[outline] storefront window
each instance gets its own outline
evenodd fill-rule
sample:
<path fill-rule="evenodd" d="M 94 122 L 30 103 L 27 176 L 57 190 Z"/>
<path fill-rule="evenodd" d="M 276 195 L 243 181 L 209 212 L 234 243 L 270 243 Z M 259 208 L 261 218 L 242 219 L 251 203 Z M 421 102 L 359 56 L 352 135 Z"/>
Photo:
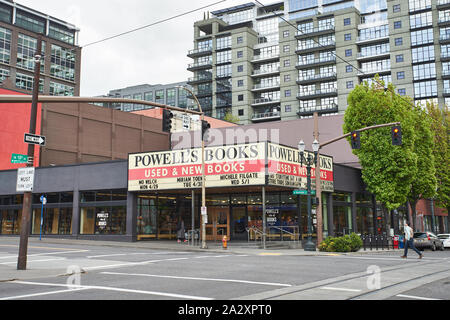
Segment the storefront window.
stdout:
<path fill-rule="evenodd" d="M 374 234 L 373 213 L 373 209 L 368 207 L 358 207 L 357 210 L 357 214 L 356 219 L 357 223 L 358 231 L 361 234 Z"/>
<path fill-rule="evenodd" d="M 43 213 L 43 221 L 42 234 L 47 235 L 68 235 L 72 233 L 71 223 L 72 219 L 72 208 L 44 208 Z M 41 216 L 41 209 L 33 209 L 32 226 L 32 234 L 40 234 Z"/>
<path fill-rule="evenodd" d="M 156 238 L 157 234 L 157 215 L 156 196 L 139 196 L 138 201 L 138 209 L 137 232 L 140 238 Z"/>
<path fill-rule="evenodd" d="M 16 235 L 20 234 L 20 230 L 21 220 L 22 213 L 21 210 L 0 210 L 0 216 L 1 234 L 4 235 Z"/>
<path fill-rule="evenodd" d="M 113 207 L 85 207 L 81 208 L 80 234 L 87 235 L 120 235 L 126 233 L 126 206 L 117 206 Z"/>
<path fill-rule="evenodd" d="M 347 206 L 334 206 L 333 209 L 333 215 L 334 231 L 336 236 L 342 236 L 351 233 L 352 229 L 351 220 L 352 222 L 351 207 Z"/>

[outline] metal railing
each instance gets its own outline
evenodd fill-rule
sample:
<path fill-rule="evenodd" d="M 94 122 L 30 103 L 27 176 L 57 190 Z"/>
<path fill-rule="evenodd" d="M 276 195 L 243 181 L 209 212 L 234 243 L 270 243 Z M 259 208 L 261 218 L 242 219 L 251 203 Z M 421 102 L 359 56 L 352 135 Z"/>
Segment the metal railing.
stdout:
<path fill-rule="evenodd" d="M 335 46 L 337 42 L 333 41 L 326 41 L 328 42 L 320 43 L 310 43 L 303 45 L 297 46 L 296 51 L 310 50 L 311 49 L 319 48 L 331 46 Z"/>
<path fill-rule="evenodd" d="M 268 241 L 272 241 L 276 240 L 285 241 L 285 237 L 287 237 L 288 238 L 290 242 L 294 242 L 296 244 L 300 243 L 299 242 L 299 227 L 297 226 L 269 226 L 268 228 L 269 232 L 267 237 Z M 288 229 L 292 230 L 292 232 L 285 230 Z M 278 231 L 276 232 L 272 232 L 272 230 Z"/>
<path fill-rule="evenodd" d="M 266 112 L 268 113 L 263 113 L 255 114 L 253 115 L 252 120 L 257 120 L 264 119 L 269 118 L 267 119 L 273 118 L 277 118 L 281 117 L 281 112 Z"/>
<path fill-rule="evenodd" d="M 259 241 L 261 242 L 261 246 L 263 246 L 263 242 L 264 234 L 261 230 L 255 227 L 247 227 L 246 230 L 248 234 L 248 243 L 252 242 L 250 241 L 255 241 L 255 242 Z"/>
<path fill-rule="evenodd" d="M 296 80 L 300 82 L 303 81 L 312 81 L 321 79 L 326 78 L 332 78 L 337 76 L 338 75 L 334 72 L 331 72 L 327 73 L 321 73 L 313 75 L 309 75 L 301 76 Z"/>
<path fill-rule="evenodd" d="M 297 62 L 296 66 L 298 67 L 310 65 L 314 64 L 332 62 L 336 62 L 336 56 L 329 56 L 327 57 L 311 59 L 307 59 L 303 60 Z"/>

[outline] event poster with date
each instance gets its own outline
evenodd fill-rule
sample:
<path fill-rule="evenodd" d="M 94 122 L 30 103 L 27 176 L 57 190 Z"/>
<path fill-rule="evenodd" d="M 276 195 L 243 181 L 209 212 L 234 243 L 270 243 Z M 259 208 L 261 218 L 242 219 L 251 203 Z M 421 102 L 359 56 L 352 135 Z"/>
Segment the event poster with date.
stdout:
<path fill-rule="evenodd" d="M 145 191 L 189 189 L 197 189 L 202 187 L 202 165 L 201 148 L 170 151 L 133 154 L 129 155 L 128 187 L 130 191 Z M 215 187 L 252 186 L 265 184 L 265 143 L 255 143 L 251 144 L 213 147 L 205 148 L 205 161 L 206 183 L 207 188 Z"/>

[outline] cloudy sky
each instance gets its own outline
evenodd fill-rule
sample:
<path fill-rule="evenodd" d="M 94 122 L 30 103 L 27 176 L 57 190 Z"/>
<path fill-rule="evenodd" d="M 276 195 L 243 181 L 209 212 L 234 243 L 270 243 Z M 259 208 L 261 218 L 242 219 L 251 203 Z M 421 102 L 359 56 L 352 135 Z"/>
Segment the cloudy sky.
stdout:
<path fill-rule="evenodd" d="M 220 0 L 124 0 L 17 0 L 18 3 L 76 25 L 80 30 L 79 46 L 84 46 L 93 42 L 200 8 L 217 3 L 213 6 L 118 38 L 83 48 L 82 55 L 81 96 L 96 96 L 108 93 L 111 90 L 139 84 L 165 84 L 184 81 L 193 75 L 186 70 L 188 64 L 194 61 L 185 55 L 194 48 L 193 39 L 194 30 L 193 25 L 195 21 L 203 19 L 203 13 L 207 11 L 213 11 L 249 2 L 251 0 L 224 0 L 219 4 Z M 263 0 L 262 3 L 273 3 L 274 1 Z"/>

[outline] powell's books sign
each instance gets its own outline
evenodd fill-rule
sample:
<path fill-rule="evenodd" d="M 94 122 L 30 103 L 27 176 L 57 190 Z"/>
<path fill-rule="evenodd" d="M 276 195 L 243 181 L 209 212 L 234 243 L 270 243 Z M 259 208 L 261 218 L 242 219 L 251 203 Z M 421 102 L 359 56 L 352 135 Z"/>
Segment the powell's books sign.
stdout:
<path fill-rule="evenodd" d="M 256 143 L 205 148 L 205 168 L 206 184 L 207 188 L 218 187 L 229 187 L 252 186 L 273 185 L 296 189 L 306 184 L 306 168 L 300 168 L 295 149 L 285 147 L 270 143 Z M 190 189 L 198 189 L 202 187 L 202 165 L 201 148 L 193 149 L 133 154 L 129 154 L 128 187 L 129 191 L 146 191 Z M 323 180 L 324 191 L 333 191 L 333 165 L 332 158 L 324 157 L 321 174 Z"/>

